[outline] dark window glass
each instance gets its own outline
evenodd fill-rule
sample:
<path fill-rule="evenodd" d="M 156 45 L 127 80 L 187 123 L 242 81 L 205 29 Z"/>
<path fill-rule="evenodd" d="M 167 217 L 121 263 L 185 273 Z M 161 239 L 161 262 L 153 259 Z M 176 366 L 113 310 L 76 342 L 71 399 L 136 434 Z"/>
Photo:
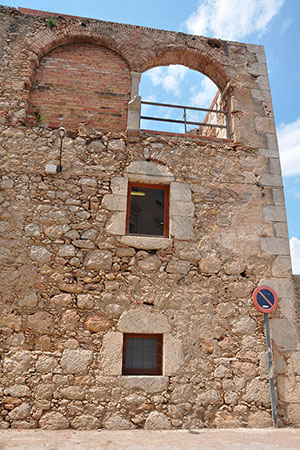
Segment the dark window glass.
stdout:
<path fill-rule="evenodd" d="M 131 334 L 124 334 L 123 353 L 123 374 L 133 374 L 140 375 L 144 374 L 153 375 L 157 375 L 161 374 L 162 348 L 162 335 Z"/>
<path fill-rule="evenodd" d="M 127 217 L 127 232 L 130 234 L 157 236 L 168 236 L 168 186 L 165 186 L 134 184 L 129 183 L 129 197 Z"/>

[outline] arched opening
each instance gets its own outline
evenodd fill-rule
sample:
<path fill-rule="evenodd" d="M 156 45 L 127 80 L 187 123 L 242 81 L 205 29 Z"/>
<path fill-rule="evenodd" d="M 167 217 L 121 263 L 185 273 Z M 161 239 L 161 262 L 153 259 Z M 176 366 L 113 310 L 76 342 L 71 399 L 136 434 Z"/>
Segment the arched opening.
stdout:
<path fill-rule="evenodd" d="M 227 138 L 229 133 L 227 120 L 226 107 L 222 99 L 221 92 L 213 81 L 201 73 L 185 66 L 176 64 L 178 65 L 161 66 L 150 69 L 143 73 L 140 86 L 140 94 L 142 98 L 141 121 L 141 129 L 198 135 L 223 138 Z"/>
<path fill-rule="evenodd" d="M 90 125 L 97 130 L 118 132 L 126 130 L 127 120 L 127 109 L 131 88 L 131 77 L 129 68 L 125 60 L 117 53 L 103 46 L 88 42 L 70 43 L 57 47 L 41 58 L 39 66 L 36 70 L 34 79 L 29 98 L 27 116 L 27 124 L 31 126 L 45 124 L 51 128 L 56 128 L 63 126 L 68 130 L 76 132 L 81 123 Z"/>

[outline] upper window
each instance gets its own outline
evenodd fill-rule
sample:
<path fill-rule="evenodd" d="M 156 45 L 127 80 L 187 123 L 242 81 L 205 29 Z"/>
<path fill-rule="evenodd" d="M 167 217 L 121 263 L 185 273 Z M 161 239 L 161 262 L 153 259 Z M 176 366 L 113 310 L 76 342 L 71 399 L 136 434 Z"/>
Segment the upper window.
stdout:
<path fill-rule="evenodd" d="M 128 190 L 127 218 L 126 227 L 126 232 L 129 234 L 168 237 L 168 224 L 169 186 L 148 184 L 129 183 Z"/>
<path fill-rule="evenodd" d="M 123 369 L 122 371 L 123 375 L 162 375 L 162 334 L 124 334 L 123 349 Z"/>

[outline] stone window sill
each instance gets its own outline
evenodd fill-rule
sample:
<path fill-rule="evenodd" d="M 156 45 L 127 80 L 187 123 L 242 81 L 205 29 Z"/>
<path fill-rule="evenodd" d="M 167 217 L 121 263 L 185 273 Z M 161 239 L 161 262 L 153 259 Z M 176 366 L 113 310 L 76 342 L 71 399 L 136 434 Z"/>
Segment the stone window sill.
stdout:
<path fill-rule="evenodd" d="M 166 249 L 172 245 L 172 238 L 153 237 L 145 236 L 141 236 L 125 235 L 120 238 L 120 242 L 125 245 L 136 248 L 146 250 L 155 250 Z"/>
<path fill-rule="evenodd" d="M 135 375 L 137 376 L 123 376 L 120 380 L 121 385 L 127 389 L 140 389 L 150 393 L 160 392 L 165 391 L 168 387 L 169 381 L 169 377 L 153 375 L 154 376 L 141 376 Z"/>

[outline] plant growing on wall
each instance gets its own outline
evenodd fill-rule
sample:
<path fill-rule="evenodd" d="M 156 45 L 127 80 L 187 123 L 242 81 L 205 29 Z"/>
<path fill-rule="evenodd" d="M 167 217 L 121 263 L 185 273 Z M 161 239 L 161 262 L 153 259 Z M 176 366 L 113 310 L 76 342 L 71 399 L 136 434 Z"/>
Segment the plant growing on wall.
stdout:
<path fill-rule="evenodd" d="M 39 110 L 35 110 L 37 111 L 34 111 L 34 115 L 37 123 L 40 123 L 45 121 L 46 119 L 46 117 L 41 114 Z"/>
<path fill-rule="evenodd" d="M 48 18 L 47 18 L 46 22 L 47 26 L 51 29 L 55 28 L 57 25 L 57 21 L 55 17 L 50 17 Z"/>

